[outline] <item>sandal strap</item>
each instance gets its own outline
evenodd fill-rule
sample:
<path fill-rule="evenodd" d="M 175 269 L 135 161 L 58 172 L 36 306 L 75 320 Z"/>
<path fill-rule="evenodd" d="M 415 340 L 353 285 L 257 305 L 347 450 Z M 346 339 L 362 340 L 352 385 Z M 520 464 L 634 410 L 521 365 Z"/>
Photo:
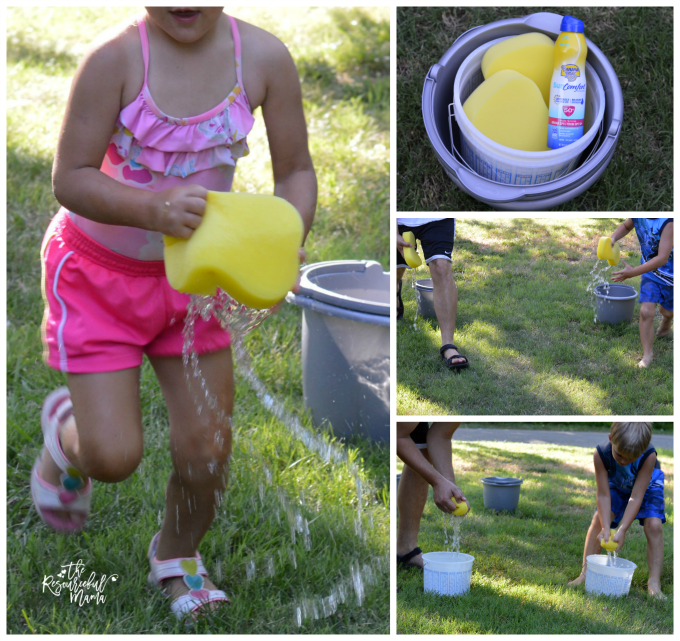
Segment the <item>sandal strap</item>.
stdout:
<path fill-rule="evenodd" d="M 150 577 L 157 586 L 162 581 L 171 578 L 181 578 L 188 575 L 200 575 L 205 577 L 209 576 L 201 559 L 197 557 L 179 558 L 164 560 L 159 560 L 154 557 L 150 559 L 151 570 Z M 196 568 L 195 572 L 188 572 L 186 568 L 182 566 L 183 562 L 196 563 Z"/>
<path fill-rule="evenodd" d="M 56 487 L 44 480 L 38 473 L 38 469 L 40 462 L 40 456 L 33 466 L 31 488 L 34 501 L 39 511 L 43 509 L 65 510 L 71 512 L 89 513 L 92 496 L 92 485 L 89 478 L 84 488 L 76 491 L 69 491 L 62 487 Z"/>
<path fill-rule="evenodd" d="M 72 477 L 81 476 L 79 472 L 73 467 L 64 454 L 58 437 L 59 427 L 73 414 L 73 405 L 68 387 L 61 387 L 50 393 L 44 402 L 41 417 L 41 422 L 45 446 L 60 470 Z"/>
<path fill-rule="evenodd" d="M 399 563 L 405 564 L 406 563 L 416 556 L 422 553 L 422 548 L 416 547 L 415 549 L 408 553 L 404 555 L 397 555 L 397 559 Z"/>
<path fill-rule="evenodd" d="M 458 352 L 458 348 L 453 344 L 446 344 L 441 347 L 439 351 L 442 356 L 444 356 L 444 354 L 447 350 L 452 349 L 456 349 Z"/>
<path fill-rule="evenodd" d="M 172 602 L 170 606 L 171 611 L 179 619 L 184 619 L 186 615 L 190 614 L 209 603 L 219 601 L 230 603 L 229 599 L 223 591 L 219 590 L 208 591 L 208 597 L 204 599 L 199 599 L 189 594 L 182 595 Z"/>
<path fill-rule="evenodd" d="M 151 568 L 151 572 L 149 575 L 149 581 L 158 587 L 161 581 L 170 578 L 178 578 L 191 574 L 185 569 L 187 564 L 192 562 L 196 564 L 196 571 L 192 573 L 204 576 L 209 576 L 201 559 L 200 553 L 196 552 L 196 556 L 192 558 L 177 558 L 162 560 L 156 559 L 156 551 L 158 542 L 160 535 L 160 531 L 155 534 L 150 543 L 147 555 Z M 181 567 L 184 561 L 185 567 Z"/>

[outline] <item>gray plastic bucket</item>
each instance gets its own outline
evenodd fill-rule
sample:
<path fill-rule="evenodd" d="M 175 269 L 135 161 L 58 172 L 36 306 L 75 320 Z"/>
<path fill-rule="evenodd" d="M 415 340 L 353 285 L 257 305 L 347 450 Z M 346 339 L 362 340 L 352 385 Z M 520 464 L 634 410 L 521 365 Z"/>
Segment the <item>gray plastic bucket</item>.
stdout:
<path fill-rule="evenodd" d="M 521 487 L 523 480 L 509 477 L 486 477 L 481 479 L 483 486 L 483 497 L 485 508 L 492 509 L 498 511 L 506 510 L 510 512 L 514 511 L 518 505 Z"/>
<path fill-rule="evenodd" d="M 325 261 L 310 265 L 303 270 L 299 294 L 289 293 L 285 300 L 302 308 L 302 361 L 304 402 L 317 426 L 330 422 L 336 436 L 348 436 L 358 433 L 380 441 L 389 439 L 389 365 L 390 283 L 389 276 L 376 261 Z"/>
<path fill-rule="evenodd" d="M 621 322 L 630 322 L 633 317 L 636 302 L 638 295 L 637 291 L 631 286 L 623 284 L 602 284 L 595 287 L 597 318 L 599 322 L 615 324 Z"/>
<path fill-rule="evenodd" d="M 432 318 L 436 319 L 433 296 L 433 283 L 432 279 L 420 279 L 415 282 L 418 315 L 424 318 Z"/>
<path fill-rule="evenodd" d="M 424 82 L 422 98 L 422 112 L 427 135 L 437 158 L 447 174 L 458 187 L 474 198 L 497 209 L 512 210 L 546 210 L 569 201 L 587 190 L 601 175 L 613 156 L 619 137 L 623 115 L 623 97 L 619 81 L 613 68 L 601 50 L 587 38 L 588 53 L 587 61 L 596 72 L 604 89 L 605 107 L 601 135 L 583 152 L 581 164 L 568 174 L 546 183 L 527 185 L 503 184 L 478 175 L 462 162 L 459 129 L 455 119 L 450 117 L 449 106 L 452 100 L 454 82 L 459 66 L 474 50 L 492 40 L 533 32 L 541 32 L 555 40 L 559 34 L 562 16 L 551 13 L 536 13 L 522 18 L 504 20 L 471 29 L 459 37 L 438 62 L 430 68 Z M 456 148 L 452 148 L 451 137 Z"/>

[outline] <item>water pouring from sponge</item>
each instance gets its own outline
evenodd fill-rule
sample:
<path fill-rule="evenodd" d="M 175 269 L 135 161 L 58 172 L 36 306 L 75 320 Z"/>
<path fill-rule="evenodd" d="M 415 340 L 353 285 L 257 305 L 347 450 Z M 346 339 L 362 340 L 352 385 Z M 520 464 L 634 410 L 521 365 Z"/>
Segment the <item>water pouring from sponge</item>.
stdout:
<path fill-rule="evenodd" d="M 228 293 L 230 297 L 249 308 L 262 309 L 271 307 L 282 300 L 295 283 L 299 272 L 299 252 L 303 237 L 303 222 L 295 207 L 282 198 L 274 196 L 209 191 L 202 222 L 188 240 L 164 236 L 164 255 L 167 278 L 171 286 L 180 292 L 215 297 L 218 288 Z"/>
<path fill-rule="evenodd" d="M 618 265 L 620 257 L 620 247 L 617 241 L 613 243 L 611 237 L 601 237 L 598 243 L 597 256 L 600 259 L 608 261 L 609 265 L 613 266 Z"/>

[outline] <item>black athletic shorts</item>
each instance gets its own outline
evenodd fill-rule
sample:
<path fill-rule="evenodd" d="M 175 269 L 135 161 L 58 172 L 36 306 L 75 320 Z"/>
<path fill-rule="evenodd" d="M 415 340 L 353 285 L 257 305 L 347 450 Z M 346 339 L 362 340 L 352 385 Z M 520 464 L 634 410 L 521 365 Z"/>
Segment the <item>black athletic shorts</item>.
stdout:
<path fill-rule="evenodd" d="M 428 422 L 420 422 L 416 427 L 410 434 L 411 439 L 415 442 L 419 449 L 427 449 L 427 442 L 426 438 L 430 427 Z"/>
<path fill-rule="evenodd" d="M 398 227 L 399 234 L 403 236 L 403 233 L 410 231 L 414 233 L 416 239 L 420 241 L 426 264 L 434 259 L 443 259 L 451 261 L 451 256 L 454 244 L 455 236 L 455 218 L 446 218 L 441 220 L 429 222 L 419 226 L 413 227 L 399 224 Z M 396 268 L 408 268 L 404 258 L 397 248 L 396 253 Z"/>

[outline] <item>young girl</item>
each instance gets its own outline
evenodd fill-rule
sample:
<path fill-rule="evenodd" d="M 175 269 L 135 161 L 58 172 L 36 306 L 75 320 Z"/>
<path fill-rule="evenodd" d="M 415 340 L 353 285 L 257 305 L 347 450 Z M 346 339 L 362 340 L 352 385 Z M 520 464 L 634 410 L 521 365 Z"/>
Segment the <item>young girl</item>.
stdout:
<path fill-rule="evenodd" d="M 47 396 L 41 417 L 45 446 L 32 471 L 32 497 L 42 519 L 56 531 L 75 532 L 84 526 L 89 510 L 93 479 L 111 484 L 125 480 L 137 468 L 144 450 L 138 383 L 142 356 L 146 353 L 157 375 L 168 408 L 173 471 L 167 484 L 165 521 L 149 546 L 150 580 L 170 596 L 172 611 L 182 619 L 207 603 L 229 600 L 208 578 L 196 549 L 214 519 L 217 502 L 224 488 L 231 448 L 231 429 L 209 412 L 199 416 L 184 377 L 182 358 L 182 330 L 189 297 L 171 289 L 164 274 L 162 234 L 188 239 L 201 222 L 207 190 L 230 191 L 236 160 L 249 152 L 245 139 L 253 124 L 252 110 L 261 107 L 268 135 L 276 194 L 292 203 L 301 215 L 307 236 L 316 206 L 316 178 L 309 153 L 298 74 L 286 47 L 271 34 L 224 14 L 221 8 L 153 8 L 88 53 L 75 75 L 62 127 L 53 172 L 53 192 L 62 206 L 47 230 L 42 249 L 45 312 L 43 334 L 46 363 L 68 375 L 68 385 Z M 230 416 L 234 389 L 229 335 L 213 320 L 196 322 L 195 343 L 206 383 Z"/>

